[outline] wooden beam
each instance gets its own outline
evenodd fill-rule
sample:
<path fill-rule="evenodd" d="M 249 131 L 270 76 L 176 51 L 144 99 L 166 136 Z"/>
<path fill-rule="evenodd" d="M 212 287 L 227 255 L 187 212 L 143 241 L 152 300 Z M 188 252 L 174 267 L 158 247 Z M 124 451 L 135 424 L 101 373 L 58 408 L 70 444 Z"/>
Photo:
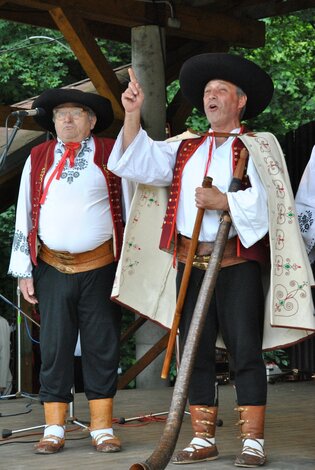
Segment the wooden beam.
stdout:
<path fill-rule="evenodd" d="M 78 15 L 73 13 L 68 10 L 63 10 L 60 8 L 50 9 L 50 14 L 67 41 L 99 94 L 106 97 L 111 101 L 115 116 L 123 120 L 123 111 L 121 103 L 121 92 L 120 85 L 112 68 L 105 58 L 85 22 Z"/>
<path fill-rule="evenodd" d="M 135 332 L 148 320 L 144 317 L 139 316 L 127 329 L 128 330 L 124 331 L 122 335 L 121 334 L 120 343 L 122 344 L 128 341 L 135 333 Z"/>
<path fill-rule="evenodd" d="M 1 4 L 0 7 L 0 18 L 9 21 L 47 28 L 53 30 L 59 30 L 48 11 L 37 10 L 29 9 L 30 10 L 24 9 L 22 11 L 18 9 L 12 10 L 8 8 L 1 10 Z M 92 31 L 94 37 L 126 43 L 130 44 L 131 40 L 131 32 L 130 28 L 122 26 L 88 20 L 87 19 L 86 23 L 90 31 Z"/>
<path fill-rule="evenodd" d="M 0 105 L 0 124 L 3 128 L 6 120 L 9 117 L 9 121 L 8 122 L 9 127 L 13 127 L 16 118 L 12 117 L 10 117 L 9 116 L 12 112 L 24 109 L 28 109 L 26 108 L 12 106 Z M 23 120 L 23 129 L 29 130 L 42 131 L 44 130 L 35 122 L 35 120 L 31 117 L 25 117 Z"/>
<path fill-rule="evenodd" d="M 300 11 L 310 9 L 315 7 L 315 0 L 289 0 L 277 2 L 273 1 L 254 1 L 247 2 L 251 4 L 242 6 L 241 10 L 243 15 L 247 15 L 253 18 L 259 19 L 269 17 L 279 16 L 286 15 Z"/>
<path fill-rule="evenodd" d="M 89 0 L 89 3 L 84 0 L 14 0 L 14 4 L 30 8 L 45 10 L 50 10 L 58 7 L 67 10 L 75 11 L 82 18 L 103 23 L 115 24 L 131 28 L 139 25 L 156 24 L 157 11 L 160 25 L 166 27 L 167 34 L 207 42 L 215 37 L 235 45 L 241 45 L 245 47 L 257 47 L 264 46 L 265 28 L 263 23 L 249 18 L 239 17 L 239 10 L 237 16 L 210 12 L 205 8 L 188 7 L 181 5 L 176 5 L 176 17 L 180 22 L 180 28 L 169 27 L 170 10 L 167 4 L 153 4 L 131 0 Z"/>
<path fill-rule="evenodd" d="M 265 37 L 265 25 L 261 22 L 247 18 L 231 16 L 218 13 L 210 13 L 205 9 L 182 6 L 176 9 L 176 17 L 180 23 L 180 28 L 172 31 L 168 26 L 167 33 L 196 40 L 209 42 L 215 38 L 236 45 L 247 47 L 259 47 L 264 45 Z"/>

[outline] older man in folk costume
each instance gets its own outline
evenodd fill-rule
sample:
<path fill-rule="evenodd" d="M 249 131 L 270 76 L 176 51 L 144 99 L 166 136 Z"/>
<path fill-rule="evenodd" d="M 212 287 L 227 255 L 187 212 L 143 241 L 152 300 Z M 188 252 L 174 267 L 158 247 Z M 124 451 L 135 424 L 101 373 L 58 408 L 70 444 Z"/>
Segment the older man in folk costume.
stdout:
<path fill-rule="evenodd" d="M 264 238 L 272 224 L 272 218 L 282 221 L 282 232 L 277 233 L 279 246 L 286 244 L 279 239 L 298 234 L 296 226 L 290 229 L 285 204 L 291 195 L 286 169 L 272 159 L 279 150 L 274 137 L 269 134 L 247 134 L 241 121 L 258 115 L 266 108 L 273 94 L 273 85 L 269 76 L 254 63 L 237 56 L 219 53 L 198 55 L 190 59 L 183 65 L 180 75 L 181 90 L 191 103 L 206 115 L 211 126 L 208 132 L 202 136 L 187 132 L 165 142 L 154 142 L 140 126 L 140 111 L 145 95 L 131 70 L 129 88 L 121 95 L 125 110 L 125 121 L 108 163 L 110 169 L 116 174 L 141 183 L 134 199 L 113 294 L 120 301 L 166 326 L 171 325 L 163 310 L 173 302 L 169 290 L 173 287 L 174 276 L 169 255 L 161 251 L 161 256 L 147 248 L 148 241 L 157 240 L 153 232 L 163 226 L 159 235 L 161 250 L 169 250 L 174 245 L 178 263 L 176 275 L 177 290 L 180 286 L 190 239 L 192 235 L 197 208 L 205 209 L 197 250 L 180 322 L 180 350 L 184 344 L 204 274 L 205 256 L 210 256 L 219 225 L 221 211 L 229 211 L 233 221 L 217 282 L 201 338 L 189 388 L 189 402 L 194 435 L 187 447 L 175 455 L 173 464 L 186 464 L 215 459 L 219 456 L 215 440 L 217 408 L 215 392 L 215 347 L 219 331 L 234 362 L 235 381 L 243 447 L 235 462 L 236 466 L 253 467 L 264 465 L 266 458 L 264 447 L 264 424 L 267 388 L 265 367 L 262 357 L 262 348 L 264 317 L 264 295 L 262 281 L 262 271 L 268 262 L 269 254 Z M 240 191 L 229 193 L 228 188 L 243 146 L 248 148 L 250 155 Z M 303 267 L 301 276 L 293 275 L 294 283 L 299 284 L 295 296 L 306 298 L 305 306 L 309 303 L 309 272 L 303 255 L 298 260 Z M 287 318 L 283 313 L 288 303 L 286 297 L 281 298 L 287 286 L 273 287 L 279 294 L 277 313 L 286 327 Z M 279 205 L 268 209 L 266 188 L 274 174 L 272 199 L 279 198 Z M 166 196 L 156 187 L 169 186 L 170 190 L 166 202 L 167 208 L 163 223 L 159 217 Z M 143 296 L 138 301 L 132 293 L 137 283 L 142 282 Z M 213 178 L 213 188 L 200 187 L 205 174 Z M 308 319 L 296 327 L 304 329 L 315 329 L 315 321 Z M 285 270 L 284 265 L 278 254 L 278 272 Z M 288 343 L 296 342 L 298 335 L 289 335 Z M 295 319 L 299 310 L 293 307 Z M 275 256 L 273 246 L 270 255 Z M 311 332 L 303 331 L 303 337 Z"/>
<path fill-rule="evenodd" d="M 33 107 L 43 108 L 46 113 L 35 118 L 44 129 L 58 136 L 33 148 L 23 170 L 18 201 L 15 233 L 9 270 L 9 274 L 19 278 L 19 286 L 26 301 L 38 305 L 40 316 L 40 331 L 41 363 L 39 396 L 44 405 L 46 427 L 44 436 L 34 448 L 37 453 L 48 454 L 58 452 L 64 445 L 66 412 L 68 404 L 74 399 L 71 390 L 74 383 L 74 354 L 79 330 L 80 332 L 84 388 L 89 404 L 91 417 L 90 428 L 93 444 L 98 452 L 117 452 L 121 447 L 119 439 L 113 435 L 112 422 L 113 398 L 116 392 L 119 355 L 121 308 L 110 300 L 110 296 L 123 236 L 122 201 L 122 180 L 107 170 L 107 162 L 114 140 L 93 136 L 109 127 L 113 119 L 111 103 L 105 98 L 93 93 L 86 93 L 76 89 L 54 89 L 43 92 L 33 103 Z"/>

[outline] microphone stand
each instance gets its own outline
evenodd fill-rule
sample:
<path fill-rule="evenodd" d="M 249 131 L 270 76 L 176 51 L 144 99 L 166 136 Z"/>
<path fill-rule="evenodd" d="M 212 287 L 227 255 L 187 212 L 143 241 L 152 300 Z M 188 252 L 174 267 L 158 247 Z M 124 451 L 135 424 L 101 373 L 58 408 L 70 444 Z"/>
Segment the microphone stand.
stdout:
<path fill-rule="evenodd" d="M 22 115 L 17 115 L 17 119 L 15 124 L 14 124 L 12 133 L 11 133 L 10 137 L 5 146 L 3 153 L 1 154 L 0 161 L 0 170 L 1 170 L 5 162 L 6 157 L 9 149 L 14 139 L 17 132 L 20 128 L 23 122 L 24 116 Z M 7 127 L 7 126 L 8 116 L 6 120 L 6 129 Z"/>
<path fill-rule="evenodd" d="M 21 372 L 22 368 L 22 362 L 21 339 L 21 315 L 22 315 L 33 323 L 38 327 L 41 326 L 32 318 L 21 309 L 21 295 L 19 286 L 17 283 L 17 305 L 12 302 L 0 293 L 0 298 L 13 307 L 17 312 L 16 324 L 17 346 L 17 388 L 16 393 L 7 395 L 1 395 L 0 400 L 8 398 L 19 398 L 23 397 L 38 401 L 38 399 L 30 394 L 22 391 L 22 376 Z"/>
<path fill-rule="evenodd" d="M 30 395 L 23 395 L 21 388 L 21 313 L 30 320 L 35 323 L 39 326 L 37 323 L 21 310 L 20 305 L 20 290 L 18 285 L 17 287 L 17 296 L 18 304 L 17 306 L 10 302 L 5 297 L 0 294 L 0 297 L 16 309 L 18 313 L 16 324 L 17 324 L 17 358 L 18 362 L 17 371 L 17 392 L 13 395 L 1 396 L 1 399 L 6 398 L 17 397 L 30 397 Z M 0 158 L 0 171 L 4 165 L 5 161 L 8 151 L 11 146 L 14 139 L 23 122 L 24 115 L 19 113 L 17 116 L 16 122 L 13 127 L 13 130 L 10 136 L 9 141 L 8 138 L 3 152 Z M 7 131 L 8 124 L 8 120 L 12 113 L 6 118 L 5 126 Z"/>
<path fill-rule="evenodd" d="M 33 395 L 23 393 L 21 389 L 21 313 L 23 315 L 34 323 L 39 326 L 37 322 L 36 322 L 30 317 L 21 309 L 20 298 L 20 290 L 18 285 L 17 287 L 17 296 L 18 304 L 17 306 L 10 302 L 10 301 L 0 294 L 1 298 L 11 304 L 17 311 L 17 341 L 18 355 L 17 380 L 18 384 L 17 388 L 17 392 L 13 395 L 1 396 L 1 399 L 12 398 L 28 398 L 37 400 L 39 399 L 32 396 Z M 0 158 L 0 171 L 5 163 L 5 161 L 8 151 L 11 146 L 14 139 L 23 122 L 24 116 L 18 114 L 16 122 L 13 127 L 13 130 L 8 141 Z M 8 437 L 16 433 L 45 427 L 45 425 L 40 425 L 38 426 L 16 430 L 3 429 L 2 434 L 2 438 Z M 6 130 L 7 128 L 7 124 L 10 114 L 6 120 Z"/>

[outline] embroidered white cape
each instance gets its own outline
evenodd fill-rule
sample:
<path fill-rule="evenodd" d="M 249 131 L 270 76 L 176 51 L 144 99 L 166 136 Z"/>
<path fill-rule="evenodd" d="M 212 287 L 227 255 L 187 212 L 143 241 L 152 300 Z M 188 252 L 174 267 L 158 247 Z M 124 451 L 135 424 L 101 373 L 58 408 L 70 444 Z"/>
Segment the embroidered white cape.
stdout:
<path fill-rule="evenodd" d="M 310 286 L 314 281 L 295 211 L 294 199 L 284 157 L 277 139 L 270 133 L 251 133 L 240 137 L 249 152 L 268 194 L 269 222 L 269 231 L 271 259 L 270 281 L 265 303 L 264 350 L 292 345 L 315 332 L 315 318 Z M 112 294 L 113 298 L 130 309 L 167 328 L 171 328 L 176 304 L 176 290 L 175 286 L 176 270 L 173 266 L 173 256 L 159 250 L 160 236 L 168 198 L 168 189 L 139 184 L 133 199 L 124 237 L 124 243 Z M 198 136 L 188 131 L 169 140 L 181 140 Z"/>

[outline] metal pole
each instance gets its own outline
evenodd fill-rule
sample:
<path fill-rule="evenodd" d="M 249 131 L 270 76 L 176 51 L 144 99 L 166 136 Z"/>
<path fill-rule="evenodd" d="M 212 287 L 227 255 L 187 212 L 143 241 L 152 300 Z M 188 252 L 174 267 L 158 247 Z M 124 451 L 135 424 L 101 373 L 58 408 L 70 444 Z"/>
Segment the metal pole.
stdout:
<path fill-rule="evenodd" d="M 21 315 L 19 310 L 17 312 L 17 392 L 15 393 L 20 394 L 21 392 Z M 19 279 L 18 277 L 17 292 L 17 304 L 19 309 L 21 308 L 21 293 L 19 285 Z"/>

